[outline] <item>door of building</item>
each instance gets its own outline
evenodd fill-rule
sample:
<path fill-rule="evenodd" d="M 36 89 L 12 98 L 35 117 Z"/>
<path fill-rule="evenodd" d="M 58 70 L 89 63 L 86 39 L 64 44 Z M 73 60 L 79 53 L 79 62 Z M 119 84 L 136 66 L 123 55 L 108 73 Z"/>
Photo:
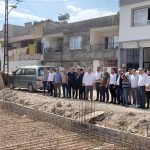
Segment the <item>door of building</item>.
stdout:
<path fill-rule="evenodd" d="M 144 48 L 144 55 L 142 56 L 144 56 L 143 60 L 144 60 L 143 64 L 143 68 L 146 69 L 150 69 L 150 48 Z"/>
<path fill-rule="evenodd" d="M 127 49 L 126 57 L 127 63 L 127 69 L 131 68 L 138 69 L 139 67 L 139 49 Z"/>

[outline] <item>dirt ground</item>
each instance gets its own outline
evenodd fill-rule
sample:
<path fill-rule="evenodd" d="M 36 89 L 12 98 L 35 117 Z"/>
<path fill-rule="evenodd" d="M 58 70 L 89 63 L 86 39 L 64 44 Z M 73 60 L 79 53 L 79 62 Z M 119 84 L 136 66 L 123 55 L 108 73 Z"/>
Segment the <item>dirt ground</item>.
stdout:
<path fill-rule="evenodd" d="M 23 105 L 46 112 L 53 113 L 70 118 L 78 119 L 82 116 L 84 116 L 89 113 L 99 111 L 103 111 L 104 113 L 103 115 L 99 117 L 93 122 L 97 124 L 97 125 L 107 127 L 124 131 L 145 136 L 149 136 L 150 116 L 150 110 L 145 110 L 128 107 L 130 108 L 128 108 L 117 105 L 97 102 L 85 101 L 70 99 L 56 98 L 48 96 L 44 96 L 41 92 L 35 93 L 28 93 L 27 91 L 21 90 L 10 91 L 5 89 L 0 92 L 0 99 L 4 99 L 8 101 L 10 101 Z"/>
<path fill-rule="evenodd" d="M 116 150 L 128 150 L 124 148 L 122 148 L 113 144 L 106 144 L 100 141 L 98 141 L 80 134 L 63 130 L 51 124 L 37 121 L 34 121 L 29 119 L 25 116 L 20 116 L 17 114 L 10 112 L 7 111 L 0 108 L 0 150 L 109 150 L 107 149 Z"/>

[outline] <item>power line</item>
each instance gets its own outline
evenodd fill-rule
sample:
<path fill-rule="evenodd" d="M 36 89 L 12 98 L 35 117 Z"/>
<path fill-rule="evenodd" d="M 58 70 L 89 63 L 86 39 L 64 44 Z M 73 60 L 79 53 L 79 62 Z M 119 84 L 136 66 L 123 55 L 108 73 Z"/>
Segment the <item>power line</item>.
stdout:
<path fill-rule="evenodd" d="M 66 1 L 41 1 L 43 2 L 39 1 L 29 1 L 29 3 L 38 4 L 49 4 L 47 3 L 51 4 L 53 3 L 54 4 L 62 4 L 69 3 L 77 0 L 68 0 Z"/>

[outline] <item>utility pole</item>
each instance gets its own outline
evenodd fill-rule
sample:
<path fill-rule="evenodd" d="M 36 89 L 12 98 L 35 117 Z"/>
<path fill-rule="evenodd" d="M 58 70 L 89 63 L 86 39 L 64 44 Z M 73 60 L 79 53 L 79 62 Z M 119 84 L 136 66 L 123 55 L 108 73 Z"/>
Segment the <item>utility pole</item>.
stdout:
<path fill-rule="evenodd" d="M 3 67 L 4 77 L 4 81 L 5 85 L 8 85 L 8 81 L 9 67 L 9 63 L 8 48 L 8 0 L 5 0 L 5 17 L 4 32 L 4 62 Z"/>
<path fill-rule="evenodd" d="M 5 0 L 5 17 L 4 32 L 4 62 L 3 66 L 4 78 L 4 83 L 7 87 L 9 82 L 8 79 L 9 81 L 9 52 L 8 48 L 9 40 L 8 21 L 8 16 L 11 11 L 15 8 L 17 8 L 17 6 L 19 2 L 24 2 L 21 0 L 16 0 L 16 4 L 11 6 L 11 8 L 9 11 L 8 6 L 9 8 L 8 1 L 8 0 Z"/>

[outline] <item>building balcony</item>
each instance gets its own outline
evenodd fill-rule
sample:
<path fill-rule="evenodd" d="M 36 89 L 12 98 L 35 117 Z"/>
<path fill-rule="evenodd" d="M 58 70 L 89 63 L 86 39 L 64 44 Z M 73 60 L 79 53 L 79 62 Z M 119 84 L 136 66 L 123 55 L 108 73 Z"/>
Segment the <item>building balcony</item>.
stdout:
<path fill-rule="evenodd" d="M 36 53 L 34 49 L 29 50 L 28 47 L 24 47 L 26 48 L 20 48 L 14 49 L 9 51 L 9 59 L 10 61 L 25 60 L 42 60 L 43 55 L 41 54 Z"/>
<path fill-rule="evenodd" d="M 107 44 L 96 44 L 90 45 L 90 51 L 95 51 L 108 50 L 117 50 L 118 48 L 118 43 L 109 43 Z"/>
<path fill-rule="evenodd" d="M 62 52 L 63 51 L 63 47 L 56 47 L 54 48 L 50 47 L 46 47 L 48 48 L 44 48 L 44 53 L 59 52 Z"/>
<path fill-rule="evenodd" d="M 77 50 L 65 50 L 61 52 L 52 52 L 44 53 L 43 55 L 45 63 L 46 62 L 59 62 L 64 61 L 68 62 L 75 61 L 81 61 L 96 60 L 100 60 L 98 59 L 104 60 L 106 59 L 111 60 L 115 60 L 117 59 L 116 54 L 116 50 L 114 49 L 109 49 L 108 51 L 104 49 L 102 50 L 95 50 L 97 51 L 91 50 L 79 49 Z"/>

